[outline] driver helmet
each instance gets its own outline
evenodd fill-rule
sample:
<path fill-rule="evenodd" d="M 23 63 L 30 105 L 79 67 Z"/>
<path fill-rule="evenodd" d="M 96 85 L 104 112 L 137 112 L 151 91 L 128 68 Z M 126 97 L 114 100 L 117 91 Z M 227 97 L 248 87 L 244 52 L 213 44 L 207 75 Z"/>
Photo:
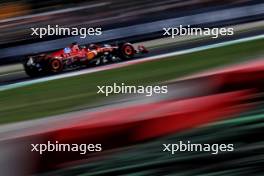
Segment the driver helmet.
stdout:
<path fill-rule="evenodd" d="M 77 42 L 76 42 L 72 43 L 71 49 L 72 47 L 73 51 L 78 51 L 79 50 L 79 46 Z"/>

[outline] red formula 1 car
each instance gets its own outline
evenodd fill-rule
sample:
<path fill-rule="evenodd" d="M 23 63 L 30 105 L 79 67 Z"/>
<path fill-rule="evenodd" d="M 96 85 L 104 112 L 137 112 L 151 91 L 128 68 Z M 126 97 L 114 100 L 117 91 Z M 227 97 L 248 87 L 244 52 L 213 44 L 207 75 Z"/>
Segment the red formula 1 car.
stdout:
<path fill-rule="evenodd" d="M 26 72 L 29 76 L 34 77 L 49 74 L 59 73 L 65 70 L 70 69 L 74 69 L 94 65 L 99 65 L 115 61 L 131 59 L 135 57 L 135 55 L 139 54 L 148 53 L 147 49 L 143 46 L 138 46 L 136 50 L 133 45 L 129 43 L 126 43 L 114 45 L 107 45 L 109 44 L 101 45 L 91 44 L 88 46 L 81 46 L 74 42 L 72 45 L 63 49 L 47 54 L 43 54 L 32 56 L 28 56 L 23 62 L 24 67 Z"/>

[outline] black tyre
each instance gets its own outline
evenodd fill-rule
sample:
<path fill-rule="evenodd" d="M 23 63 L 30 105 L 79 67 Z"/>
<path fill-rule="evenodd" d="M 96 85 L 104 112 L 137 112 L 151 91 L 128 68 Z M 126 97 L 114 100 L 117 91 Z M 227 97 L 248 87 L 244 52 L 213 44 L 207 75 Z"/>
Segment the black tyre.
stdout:
<path fill-rule="evenodd" d="M 30 63 L 29 64 L 29 59 L 31 58 L 26 58 L 23 62 L 24 69 L 27 75 L 31 77 L 38 77 L 42 75 L 43 73 L 40 71 L 39 70 L 36 66 L 37 65 L 34 65 Z"/>
<path fill-rule="evenodd" d="M 24 69 L 27 75 L 31 77 L 38 77 L 42 75 L 43 73 L 39 71 L 35 68 L 26 66 L 27 65 L 24 65 Z"/>

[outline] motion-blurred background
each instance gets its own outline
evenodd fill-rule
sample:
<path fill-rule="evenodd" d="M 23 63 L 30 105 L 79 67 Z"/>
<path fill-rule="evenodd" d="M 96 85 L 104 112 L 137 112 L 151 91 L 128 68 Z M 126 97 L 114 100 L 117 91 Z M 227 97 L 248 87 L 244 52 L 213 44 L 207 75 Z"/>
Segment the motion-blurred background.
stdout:
<path fill-rule="evenodd" d="M 53 26 L 58 25 L 61 27 L 102 27 L 105 33 L 101 38 L 90 38 L 85 40 L 79 41 L 80 43 L 99 42 L 110 40 L 122 39 L 129 37 L 140 36 L 146 39 L 153 36 L 154 33 L 161 31 L 164 26 L 176 27 L 181 24 L 184 26 L 190 25 L 195 26 L 220 26 L 226 24 L 237 24 L 242 22 L 258 20 L 263 17 L 263 4 L 261 0 L 228 0 L 224 1 L 212 0 L 186 0 L 188 1 L 174 0 L 156 1 L 146 0 L 124 1 L 125 0 L 107 1 L 100 0 L 80 1 L 58 1 L 54 0 L 50 1 L 1 1 L 0 24 L 0 48 L 7 48 L 14 46 L 23 45 L 39 41 L 52 40 L 66 36 L 51 36 L 40 39 L 36 36 L 31 36 L 32 31 L 30 27 L 45 27 L 49 25 Z M 69 40 L 62 40 L 46 44 L 51 46 L 47 49 L 55 49 L 64 47 Z M 27 54 L 31 52 L 44 52 L 41 50 L 36 50 L 33 48 L 23 48 L 24 52 L 20 52 L 19 48 L 16 54 Z M 6 50 L 0 49 L 0 58 L 14 56 L 10 50 Z M 128 30 L 123 31 L 121 30 L 107 31 L 110 29 L 114 29 L 136 25 L 143 24 L 146 25 L 128 28 L 131 35 L 127 34 Z M 148 22 L 155 22 L 155 25 L 145 24 Z M 43 45 L 43 43 L 33 45 L 36 47 Z M 221 11 L 221 10 L 233 8 L 227 11 Z M 1 59 L 0 63 L 5 61 Z M 243 7 L 241 10 L 239 7 Z"/>
<path fill-rule="evenodd" d="M 264 2 L 260 0 L 165 0 L 161 1 L 145 0 L 49 0 L 45 1 L 29 0 L 0 0 L 0 164 L 1 175 L 9 176 L 24 175 L 73 176 L 78 175 L 83 176 L 94 175 L 158 176 L 181 175 L 220 176 L 263 175 L 264 153 L 263 133 L 264 121 L 263 107 L 264 75 L 264 39 Z M 110 65 L 93 68 L 91 72 L 84 70 L 64 73 L 75 76 L 65 77 L 63 73 L 58 80 L 51 77 L 33 79 L 28 77 L 23 70 L 21 59 L 30 54 L 47 52 L 62 48 L 75 41 L 82 44 L 127 41 L 144 45 L 151 51 L 146 58 L 139 58 L 133 61 L 123 63 L 118 67 Z M 48 140 L 64 143 L 103 143 L 103 153 L 93 153 L 83 156 L 75 153 L 51 152 L 41 156 L 37 153 L 31 152 L 31 143 L 47 143 Z M 113 83 L 132 85 L 168 85 L 168 95 L 156 95 L 150 98 L 138 95 L 122 95 L 106 97 L 97 93 L 97 85 L 113 85 Z M 221 153 L 214 156 L 205 152 L 184 152 L 173 155 L 162 152 L 164 143 L 177 143 L 181 140 L 196 143 L 231 143 L 235 145 L 235 151 L 230 153 Z M 42 27 L 48 25 L 58 25 L 62 27 L 103 27 L 103 36 L 81 38 L 73 36 L 51 36 L 40 39 L 31 35 L 31 27 Z M 216 39 L 204 36 L 178 36 L 174 39 L 163 37 L 163 27 L 178 27 L 179 25 L 197 27 L 233 27 L 235 32 L 234 36 L 227 36 Z"/>

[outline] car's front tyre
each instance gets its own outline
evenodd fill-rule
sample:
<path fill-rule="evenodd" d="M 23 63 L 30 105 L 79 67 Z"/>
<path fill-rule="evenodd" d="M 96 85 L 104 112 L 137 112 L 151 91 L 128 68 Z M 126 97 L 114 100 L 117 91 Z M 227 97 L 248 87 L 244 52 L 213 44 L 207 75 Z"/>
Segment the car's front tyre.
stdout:
<path fill-rule="evenodd" d="M 136 52 L 132 44 L 128 43 L 126 43 L 119 46 L 119 54 L 121 59 L 125 60 L 132 59 L 134 56 Z"/>

